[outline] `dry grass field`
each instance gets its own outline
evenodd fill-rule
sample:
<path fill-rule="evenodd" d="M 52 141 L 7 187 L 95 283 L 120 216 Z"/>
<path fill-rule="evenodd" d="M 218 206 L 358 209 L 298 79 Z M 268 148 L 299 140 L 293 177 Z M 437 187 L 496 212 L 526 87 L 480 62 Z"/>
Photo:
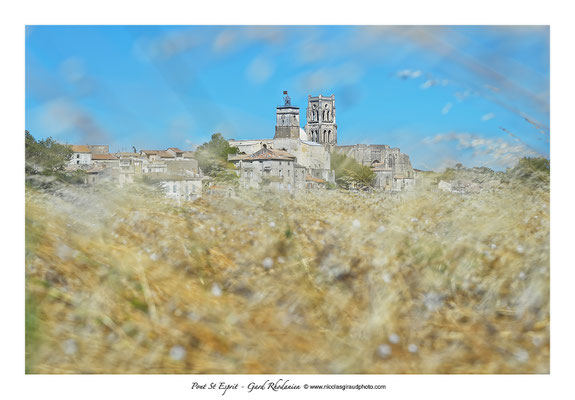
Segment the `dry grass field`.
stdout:
<path fill-rule="evenodd" d="M 439 191 L 423 183 L 415 191 L 397 194 L 351 192 L 324 190 L 296 194 L 247 192 L 232 198 L 209 196 L 179 205 L 141 186 L 125 189 L 64 187 L 50 193 L 28 188 L 26 194 L 26 366 L 27 373 L 187 373 L 191 374 L 264 373 L 344 374 L 351 373 L 549 373 L 549 223 L 549 190 L 508 183 L 487 191 L 466 195 Z"/>

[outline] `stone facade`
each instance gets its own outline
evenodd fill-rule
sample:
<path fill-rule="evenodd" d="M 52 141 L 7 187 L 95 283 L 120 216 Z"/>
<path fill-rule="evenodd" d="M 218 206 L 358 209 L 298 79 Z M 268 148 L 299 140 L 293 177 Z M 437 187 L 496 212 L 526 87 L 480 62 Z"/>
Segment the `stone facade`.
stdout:
<path fill-rule="evenodd" d="M 291 105 L 291 101 L 286 91 L 284 94 L 284 106 L 278 106 L 276 110 L 276 122 L 274 139 L 281 138 L 287 138 L 296 139 L 300 137 L 299 107 L 293 106 Z"/>
<path fill-rule="evenodd" d="M 360 164 L 371 167 L 376 176 L 376 182 L 375 187 L 382 190 L 399 191 L 405 190 L 414 186 L 415 182 L 415 174 L 408 155 L 400 152 L 400 148 L 392 148 L 388 145 L 379 145 L 357 144 L 356 145 L 338 146 L 332 147 L 332 152 L 343 154 L 354 159 Z"/>
<path fill-rule="evenodd" d="M 203 188 L 201 177 L 179 176 L 167 176 L 159 182 L 159 183 L 166 193 L 167 197 L 175 200 L 182 201 L 180 200 L 187 201 L 194 200 L 201 197 Z"/>
<path fill-rule="evenodd" d="M 247 189 L 258 189 L 268 187 L 273 189 L 277 189 L 291 191 L 298 189 L 303 189 L 305 186 L 306 168 L 304 166 L 297 164 L 295 156 L 283 150 L 276 150 L 265 147 L 251 155 L 235 156 L 230 157 L 230 161 L 235 162 L 239 178 L 240 187 Z"/>
<path fill-rule="evenodd" d="M 307 122 L 304 129 L 310 141 L 322 144 L 337 145 L 337 130 L 336 117 L 335 98 L 333 94 L 328 97 L 320 95 L 315 98 L 308 94 L 307 118 Z"/>

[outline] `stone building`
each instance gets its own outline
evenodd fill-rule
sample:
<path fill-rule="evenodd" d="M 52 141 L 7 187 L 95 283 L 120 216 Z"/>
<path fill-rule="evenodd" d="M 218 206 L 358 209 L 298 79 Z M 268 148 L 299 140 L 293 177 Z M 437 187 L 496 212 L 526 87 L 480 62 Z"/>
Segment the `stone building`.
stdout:
<path fill-rule="evenodd" d="M 292 105 L 288 95 L 285 91 L 284 106 L 278 106 L 276 110 L 276 120 L 275 135 L 273 139 L 244 140 L 228 140 L 229 144 L 238 148 L 240 155 L 228 158 L 232 162 L 236 162 L 250 155 L 260 152 L 264 149 L 289 153 L 297 162 L 297 168 L 303 168 L 305 172 L 301 183 L 290 187 L 299 188 L 305 187 L 305 176 L 309 175 L 316 179 L 320 179 L 326 182 L 335 183 L 335 173 L 330 167 L 330 153 L 328 147 L 310 140 L 305 130 L 299 126 L 299 108 Z"/>
<path fill-rule="evenodd" d="M 240 188 L 252 188 L 256 189 L 267 187 L 271 188 L 291 191 L 297 189 L 303 189 L 305 186 L 306 168 L 298 164 L 295 156 L 285 151 L 272 149 L 265 147 L 250 155 L 242 155 L 230 157 L 230 161 L 236 165 L 239 177 Z"/>
<path fill-rule="evenodd" d="M 307 118 L 307 122 L 304 129 L 310 141 L 322 144 L 337 145 L 337 130 L 336 117 L 335 98 L 333 94 L 328 97 L 320 95 L 313 97 L 308 94 Z"/>
<path fill-rule="evenodd" d="M 73 153 L 69 162 L 68 163 L 68 167 L 73 168 L 86 167 L 91 166 L 92 162 L 92 154 L 89 146 L 83 145 L 71 145 L 70 147 Z"/>
<path fill-rule="evenodd" d="M 164 190 L 167 197 L 173 199 L 180 201 L 187 201 L 194 200 L 201 197 L 203 189 L 202 177 L 172 175 L 168 175 L 160 179 L 159 184 Z"/>
<path fill-rule="evenodd" d="M 388 145 L 379 145 L 357 144 L 355 145 L 336 146 L 332 147 L 332 152 L 343 154 L 354 159 L 360 164 L 371 167 L 376 176 L 376 182 L 375 187 L 382 190 L 399 191 L 405 190 L 414 186 L 415 182 L 415 174 L 408 155 L 400 152 L 400 148 L 392 148 Z"/>

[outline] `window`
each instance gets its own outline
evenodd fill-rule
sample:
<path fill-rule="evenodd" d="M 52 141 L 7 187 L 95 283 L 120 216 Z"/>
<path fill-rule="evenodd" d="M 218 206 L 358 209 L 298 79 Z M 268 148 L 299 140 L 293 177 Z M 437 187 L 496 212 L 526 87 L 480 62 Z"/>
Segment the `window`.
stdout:
<path fill-rule="evenodd" d="M 76 158 L 80 158 L 80 154 L 76 154 Z"/>
<path fill-rule="evenodd" d="M 176 193 L 177 187 L 176 189 L 176 185 L 174 182 L 173 189 L 173 193 Z"/>

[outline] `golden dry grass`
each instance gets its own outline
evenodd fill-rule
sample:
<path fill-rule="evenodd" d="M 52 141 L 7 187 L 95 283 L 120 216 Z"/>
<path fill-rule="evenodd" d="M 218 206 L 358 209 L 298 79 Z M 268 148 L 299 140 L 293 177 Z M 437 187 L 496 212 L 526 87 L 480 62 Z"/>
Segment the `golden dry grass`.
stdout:
<path fill-rule="evenodd" d="M 417 191 L 397 195 L 318 191 L 288 196 L 282 193 L 241 192 L 237 198 L 206 197 L 180 206 L 142 188 L 97 190 L 64 188 L 55 195 L 27 189 L 26 202 L 27 372 L 37 373 L 549 373 L 549 192 L 509 184 L 496 191 L 467 195 L 437 192 L 422 184 Z"/>

